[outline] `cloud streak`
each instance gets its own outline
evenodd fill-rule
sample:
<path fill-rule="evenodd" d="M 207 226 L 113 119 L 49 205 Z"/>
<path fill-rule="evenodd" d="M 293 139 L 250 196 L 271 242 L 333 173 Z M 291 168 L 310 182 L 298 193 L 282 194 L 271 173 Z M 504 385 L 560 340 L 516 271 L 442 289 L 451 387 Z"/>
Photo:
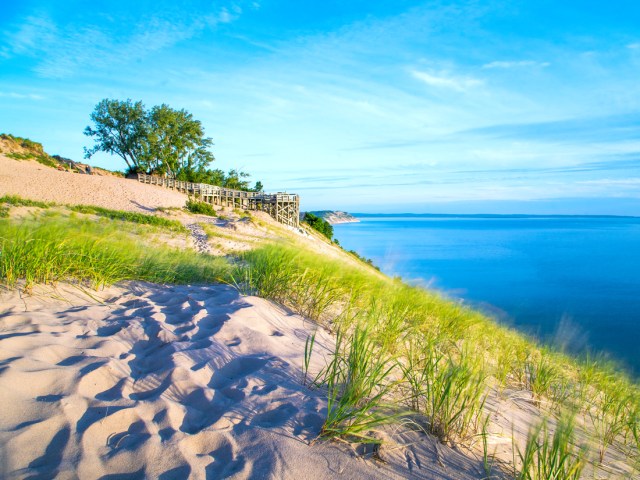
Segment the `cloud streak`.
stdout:
<path fill-rule="evenodd" d="M 67 78 L 78 73 L 92 73 L 95 68 L 104 69 L 120 65 L 126 65 L 145 58 L 151 54 L 168 49 L 177 44 L 193 38 L 207 29 L 214 28 L 221 24 L 230 23 L 238 19 L 242 11 L 240 7 L 222 7 L 217 11 L 205 15 L 177 16 L 170 12 L 158 13 L 144 18 L 131 25 L 124 25 L 119 22 L 98 24 L 81 22 L 78 26 L 70 20 L 62 23 L 45 14 L 28 16 L 10 31 L 5 34 L 7 44 L 2 50 L 2 57 L 23 56 L 33 58 L 36 62 L 34 69 L 41 77 L 57 79 Z"/>
<path fill-rule="evenodd" d="M 13 92 L 4 92 L 0 91 L 0 97 L 15 99 L 41 100 L 43 100 L 45 97 L 41 95 L 32 93 L 26 93 L 28 94 Z"/>
<path fill-rule="evenodd" d="M 525 68 L 545 68 L 551 66 L 550 62 L 542 62 L 527 60 L 522 60 L 520 61 L 493 61 L 482 65 L 482 69 L 502 69 Z"/>
<path fill-rule="evenodd" d="M 416 79 L 432 87 L 447 89 L 463 92 L 476 88 L 484 84 L 483 81 L 475 78 L 451 75 L 445 72 L 432 73 L 418 70 L 413 70 L 409 73 Z"/>

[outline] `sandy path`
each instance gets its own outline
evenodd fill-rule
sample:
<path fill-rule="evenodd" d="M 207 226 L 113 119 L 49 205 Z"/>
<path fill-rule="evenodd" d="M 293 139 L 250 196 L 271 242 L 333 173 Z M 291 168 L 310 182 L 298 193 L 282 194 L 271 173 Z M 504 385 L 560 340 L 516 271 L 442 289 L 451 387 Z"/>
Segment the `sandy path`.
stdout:
<path fill-rule="evenodd" d="M 67 289 L 64 300 L 50 298 L 51 293 L 23 299 L 16 291 L 0 294 L 0 478 L 149 478 L 174 479 L 235 478 L 319 479 L 344 478 L 482 478 L 480 465 L 441 445 L 438 459 L 432 439 L 414 432 L 398 432 L 397 438 L 409 445 L 383 450 L 386 465 L 358 459 L 347 446 L 333 442 L 307 443 L 318 435 L 327 407 L 322 392 L 301 385 L 302 351 L 312 325 L 260 298 L 239 296 L 235 290 L 224 286 L 184 287 L 134 284 L 107 291 L 108 301 L 100 303 Z M 319 330 L 315 350 L 326 353 L 332 341 L 328 335 Z M 316 355 L 312 369 L 320 369 L 322 358 Z"/>
<path fill-rule="evenodd" d="M 148 212 L 160 207 L 183 207 L 188 197 L 181 193 L 155 186 L 145 185 L 132 180 L 108 176 L 85 175 L 59 171 L 30 160 L 15 160 L 0 154 L 0 195 L 18 195 L 24 198 L 68 204 L 82 204 L 99 205 L 106 208 L 131 211 Z"/>

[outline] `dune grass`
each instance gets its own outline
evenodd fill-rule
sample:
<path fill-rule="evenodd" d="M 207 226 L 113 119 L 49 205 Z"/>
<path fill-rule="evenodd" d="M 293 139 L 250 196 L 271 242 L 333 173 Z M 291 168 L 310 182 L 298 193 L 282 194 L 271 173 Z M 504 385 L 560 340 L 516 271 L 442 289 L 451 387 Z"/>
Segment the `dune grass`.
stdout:
<path fill-rule="evenodd" d="M 48 208 L 58 205 L 53 202 L 46 202 L 27 199 L 18 196 L 12 195 L 6 195 L 1 197 L 0 198 L 0 204 L 4 204 L 10 206 L 25 206 L 43 208 Z"/>
<path fill-rule="evenodd" d="M 394 365 L 391 358 L 380 351 L 370 337 L 367 328 L 357 325 L 347 339 L 340 330 L 337 334 L 335 350 L 330 362 L 317 378 L 315 383 L 326 386 L 328 399 L 327 416 L 320 433 L 320 437 L 341 438 L 362 443 L 380 443 L 380 440 L 371 435 L 372 429 L 393 421 L 398 415 L 397 408 L 384 402 L 394 385 L 389 377 Z"/>
<path fill-rule="evenodd" d="M 550 431 L 547 420 L 543 421 L 530 431 L 524 451 L 521 451 L 516 447 L 521 465 L 519 471 L 514 471 L 514 477 L 518 480 L 576 480 L 580 479 L 586 463 L 587 446 L 575 446 L 575 437 L 574 419 L 569 415 L 563 415 L 557 422 L 554 433 Z"/>
<path fill-rule="evenodd" d="M 78 282 L 96 288 L 125 280 L 142 280 L 160 283 L 193 283 L 219 281 L 227 275 L 228 263 L 220 258 L 198 256 L 195 252 L 182 251 L 145 244 L 140 237 L 131 236 L 116 223 L 102 223 L 79 218 L 65 218 L 53 216 L 18 223 L 0 219 L 0 278 L 6 286 L 15 286 L 21 279 L 27 289 L 37 283 L 54 284 L 61 281 Z"/>

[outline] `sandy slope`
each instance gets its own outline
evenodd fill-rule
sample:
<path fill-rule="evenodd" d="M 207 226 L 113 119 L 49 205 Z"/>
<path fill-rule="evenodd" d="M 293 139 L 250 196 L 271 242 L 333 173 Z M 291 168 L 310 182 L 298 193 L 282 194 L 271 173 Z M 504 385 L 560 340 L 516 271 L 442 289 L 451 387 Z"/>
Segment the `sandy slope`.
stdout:
<path fill-rule="evenodd" d="M 18 195 L 24 198 L 70 204 L 91 204 L 113 209 L 144 212 L 148 212 L 160 207 L 184 207 L 187 198 L 184 194 L 170 190 L 142 184 L 135 181 L 117 177 L 85 175 L 59 171 L 30 160 L 15 160 L 0 154 L 0 195 Z"/>
<path fill-rule="evenodd" d="M 309 479 L 351 478 L 481 478 L 479 463 L 470 461 L 419 433 L 396 431 L 382 453 L 388 464 L 359 459 L 348 446 L 332 442 L 309 443 L 318 433 L 327 407 L 322 393 L 301 385 L 303 343 L 314 326 L 260 298 L 239 296 L 233 288 L 222 286 L 185 287 L 132 284 L 103 291 L 104 304 L 68 287 L 25 298 L 13 290 L 0 295 L 0 476 L 4 478 L 50 477 L 67 478 L 273 478 Z M 318 330 L 317 351 L 326 353 L 333 340 Z M 312 368 L 317 370 L 322 363 L 318 355 Z"/>

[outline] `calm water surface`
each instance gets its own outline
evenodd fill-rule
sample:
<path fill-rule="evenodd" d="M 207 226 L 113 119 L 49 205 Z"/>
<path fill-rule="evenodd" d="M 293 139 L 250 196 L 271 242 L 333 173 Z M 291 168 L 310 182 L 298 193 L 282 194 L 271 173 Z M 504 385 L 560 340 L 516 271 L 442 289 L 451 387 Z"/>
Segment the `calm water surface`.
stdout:
<path fill-rule="evenodd" d="M 591 351 L 604 352 L 625 365 L 637 376 L 640 372 L 640 218 L 604 217 L 360 217 L 361 223 L 335 225 L 335 235 L 343 246 L 372 259 L 386 273 L 441 290 L 448 296 L 463 299 L 506 323 L 546 341 L 553 341 L 576 353 Z"/>

